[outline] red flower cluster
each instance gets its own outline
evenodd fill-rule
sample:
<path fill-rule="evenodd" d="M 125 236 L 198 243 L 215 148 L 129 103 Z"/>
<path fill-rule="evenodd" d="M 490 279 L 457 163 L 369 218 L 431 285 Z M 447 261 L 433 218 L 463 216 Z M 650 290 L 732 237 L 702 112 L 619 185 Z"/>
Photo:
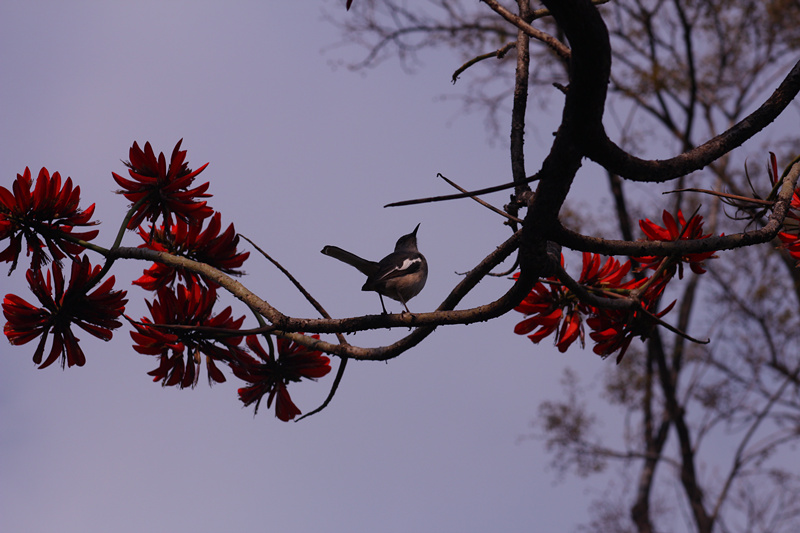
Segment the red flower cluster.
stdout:
<path fill-rule="evenodd" d="M 790 205 L 789 211 L 784 222 L 784 227 L 785 231 L 781 232 L 778 236 L 785 248 L 792 258 L 798 261 L 797 265 L 800 265 L 800 189 L 795 189 Z"/>
<path fill-rule="evenodd" d="M 217 211 L 210 220 L 207 228 L 201 231 L 201 225 L 190 225 L 179 219 L 167 233 L 162 225 L 157 231 L 146 231 L 143 227 L 139 227 L 139 234 L 146 243 L 140 246 L 181 256 L 212 266 L 230 275 L 240 275 L 241 272 L 237 270 L 249 256 L 249 252 L 239 253 L 237 249 L 239 238 L 232 223 L 221 235 L 221 215 Z M 203 279 L 198 274 L 181 269 L 177 269 L 160 263 L 154 263 L 150 268 L 144 271 L 144 275 L 133 283 L 147 290 L 155 291 L 165 286 L 172 286 L 177 279 L 183 279 L 189 286 L 202 281 L 208 286 L 216 286 L 213 282 Z"/>
<path fill-rule="evenodd" d="M 298 382 L 304 378 L 314 380 L 324 376 L 330 372 L 330 359 L 319 352 L 283 338 L 277 338 L 277 359 L 266 352 L 259 342 L 257 337 L 251 335 L 246 338 L 247 345 L 258 357 L 260 361 L 248 356 L 240 358 L 238 364 L 232 364 L 231 369 L 237 377 L 252 384 L 238 390 L 239 396 L 246 407 L 255 402 L 256 413 L 264 395 L 268 395 L 266 407 L 270 408 L 276 398 L 276 417 L 283 421 L 288 421 L 302 413 L 292 401 L 287 389 L 287 383 Z M 310 338 L 318 339 L 319 335 L 314 335 Z"/>
<path fill-rule="evenodd" d="M 659 226 L 648 219 L 639 221 L 640 227 L 647 238 L 652 241 L 664 241 L 695 240 L 708 238 L 712 234 L 703 234 L 703 220 L 701 215 L 694 215 L 687 223 L 681 211 L 678 209 L 677 219 L 664 209 L 662 216 L 664 227 Z M 697 274 L 705 273 L 703 262 L 707 259 L 716 257 L 714 251 L 707 252 L 686 254 L 680 258 L 677 267 L 679 278 L 683 278 L 683 262 L 689 263 L 691 270 Z M 641 265 L 639 269 L 658 269 L 662 262 L 670 259 L 663 256 L 644 256 L 633 258 Z M 673 276 L 676 269 L 675 264 L 670 264 L 668 275 Z"/>
<path fill-rule="evenodd" d="M 594 352 L 604 357 L 620 349 L 619 362 L 633 337 L 642 334 L 645 330 L 643 312 L 614 310 L 595 307 L 583 301 L 554 277 L 538 283 L 515 310 L 530 316 L 517 324 L 514 330 L 517 334 L 526 334 L 535 331 L 527 337 L 535 343 L 556 332 L 555 345 L 563 353 L 579 338 L 584 346 L 584 320 L 591 330 L 590 337 L 596 342 Z M 643 286 L 647 282 L 647 278 L 623 281 L 632 268 L 629 260 L 622 264 L 614 258 L 607 258 L 604 264 L 599 255 L 583 252 L 583 266 L 578 282 L 591 292 L 599 296 L 623 295 Z M 643 305 L 648 308 L 655 305 L 663 289 L 664 284 L 655 284 L 642 298 Z M 630 320 L 639 324 L 635 327 L 629 325 Z M 669 312 L 669 308 L 661 313 Z"/>
<path fill-rule="evenodd" d="M 797 261 L 795 267 L 800 267 L 800 186 L 793 191 L 793 195 L 790 203 L 789 208 L 783 223 L 783 231 L 778 234 L 780 241 L 791 257 Z M 769 152 L 770 158 L 770 162 L 767 169 L 771 184 L 775 193 L 781 178 L 778 171 L 777 158 L 773 152 Z"/>
<path fill-rule="evenodd" d="M 67 178 L 62 187 L 61 175 L 57 171 L 51 176 L 46 167 L 40 170 L 34 188 L 30 169 L 26 168 L 22 175 L 18 174 L 12 186 L 12 192 L 0 185 L 0 240 L 8 238 L 10 242 L 0 254 L 0 261 L 12 262 L 11 271 L 15 269 L 22 246 L 22 236 L 26 238 L 27 254 L 32 257 L 31 268 L 36 271 L 49 261 L 48 250 L 55 262 L 67 257 L 75 259 L 84 248 L 73 241 L 79 239 L 90 242 L 99 231 L 72 232 L 75 227 L 97 225 L 91 220 L 95 207 L 94 203 L 85 210 L 79 209 L 80 187 L 73 187 L 71 178 Z"/>
<path fill-rule="evenodd" d="M 697 275 L 705 272 L 703 261 L 714 257 L 714 251 L 685 254 L 677 260 L 662 256 L 648 256 L 632 258 L 640 263 L 639 272 L 649 269 L 656 270 L 665 265 L 656 279 L 642 278 L 622 281 L 631 269 L 630 260 L 623 264 L 611 257 L 603 264 L 599 255 L 583 253 L 583 266 L 578 283 L 594 294 L 607 297 L 624 297 L 636 290 L 638 304 L 628 309 L 615 309 L 595 307 L 584 301 L 553 277 L 537 283 L 516 310 L 530 316 L 516 325 L 514 332 L 527 335 L 535 343 L 556 332 L 555 344 L 562 353 L 578 338 L 584 344 L 584 322 L 592 330 L 589 336 L 595 343 L 594 352 L 604 357 L 619 351 L 617 362 L 621 360 L 634 337 L 646 338 L 659 319 L 672 309 L 674 302 L 659 312 L 655 309 L 667 284 L 677 271 L 682 278 L 684 261 Z M 640 220 L 640 226 L 648 240 L 659 241 L 695 240 L 708 238 L 711 234 L 703 234 L 703 218 L 696 214 L 687 222 L 679 209 L 676 218 L 665 210 L 662 216 L 664 228 L 648 220 Z M 800 198 L 796 198 L 796 205 L 800 210 Z M 797 248 L 800 259 L 800 244 Z"/>
<path fill-rule="evenodd" d="M 212 215 L 213 211 L 205 202 L 196 199 L 211 197 L 206 192 L 209 186 L 208 182 L 194 188 L 190 188 L 195 178 L 207 167 L 208 163 L 196 170 L 191 170 L 185 160 L 187 151 L 180 151 L 181 139 L 174 148 L 168 168 L 163 151 L 157 159 L 149 142 L 145 144 L 143 151 L 135 141 L 129 152 L 130 161 L 124 163 L 129 169 L 130 180 L 112 172 L 113 179 L 124 189 L 117 191 L 138 207 L 130 219 L 127 228 L 135 229 L 146 219 L 153 223 L 161 216 L 167 228 L 172 225 L 172 215 L 189 224 L 195 225 Z"/>
<path fill-rule="evenodd" d="M 85 246 L 104 254 L 103 248 L 86 243 L 98 234 L 96 230 L 75 232 L 75 228 L 92 225 L 93 205 L 83 211 L 79 207 L 81 189 L 42 168 L 34 186 L 29 168 L 17 178 L 10 190 L 0 187 L 0 238 L 11 241 L 0 253 L 0 261 L 12 262 L 12 272 L 17 264 L 24 236 L 33 267 L 26 273 L 29 286 L 40 303 L 38 307 L 11 293 L 4 298 L 2 308 L 7 321 L 3 331 L 12 344 L 22 345 L 38 339 L 33 361 L 43 369 L 61 358 L 62 366 L 83 366 L 86 359 L 72 328 L 73 324 L 103 340 L 111 339 L 113 330 L 121 326 L 127 292 L 113 290 L 115 277 L 104 278 L 107 268 L 91 265 L 86 257 L 79 257 Z M 195 387 L 204 362 L 210 384 L 227 381 L 219 365 L 228 365 L 236 376 L 248 383 L 237 392 L 245 405 L 258 404 L 266 394 L 268 407 L 275 401 L 277 418 L 288 422 L 300 413 L 287 390 L 288 383 L 320 378 L 330 372 L 330 360 L 319 351 L 279 338 L 275 355 L 272 342 L 267 353 L 253 335 L 246 342 L 253 355 L 242 344 L 241 328 L 245 317 L 234 318 L 231 306 L 215 313 L 217 284 L 195 273 L 155 263 L 134 284 L 155 292 L 154 299 L 146 302 L 151 314 L 135 324 L 131 334 L 136 352 L 158 357 L 159 365 L 148 374 L 165 386 Z M 211 266 L 229 275 L 238 275 L 250 252 L 238 252 L 239 238 L 232 223 L 223 229 L 220 215 L 206 205 L 208 183 L 193 187 L 194 179 L 206 168 L 207 164 L 194 171 L 189 168 L 179 140 L 168 163 L 163 153 L 156 156 L 150 144 L 133 144 L 129 152 L 129 178 L 112 173 L 123 194 L 133 205 L 124 227 L 138 230 L 146 248 L 186 258 Z M 66 257 L 73 259 L 70 283 L 65 283 L 60 261 Z M 52 269 L 43 274 L 42 266 L 54 258 Z M 151 221 L 149 232 L 142 224 Z M 52 333 L 52 346 L 45 350 Z"/>
<path fill-rule="evenodd" d="M 586 321 L 588 326 L 592 329 L 590 336 L 596 343 L 592 351 L 604 358 L 618 351 L 616 360 L 617 364 L 621 361 L 634 337 L 647 338 L 655 325 L 655 323 L 648 313 L 660 318 L 667 314 L 675 306 L 675 301 L 659 312 L 654 312 L 655 305 L 665 284 L 655 285 L 654 296 L 650 295 L 642 298 L 642 304 L 647 312 L 637 309 L 623 311 L 619 310 L 603 310 L 603 312 L 596 312 Z"/>
<path fill-rule="evenodd" d="M 154 377 L 153 381 L 161 381 L 164 386 L 194 387 L 198 381 L 201 362 L 201 354 L 205 356 L 209 382 L 225 382 L 225 377 L 216 366 L 215 361 L 227 363 L 238 359 L 244 352 L 238 346 L 242 340 L 241 336 L 220 336 L 218 330 L 239 330 L 244 320 L 244 316 L 233 320 L 231 306 L 216 315 L 211 314 L 217 297 L 215 289 L 195 284 L 190 287 L 178 285 L 174 291 L 167 287 L 159 288 L 155 301 L 147 303 L 153 320 L 144 317 L 130 334 L 135 344 L 133 349 L 142 354 L 159 356 L 159 367 L 147 374 Z"/>
<path fill-rule="evenodd" d="M 62 366 L 84 365 L 85 357 L 71 328 L 72 323 L 94 336 L 107 341 L 112 338 L 112 330 L 121 326 L 119 319 L 124 310 L 126 291 L 112 291 L 115 280 L 114 275 L 108 278 L 90 294 L 90 290 L 99 282 L 100 266 L 93 267 L 85 257 L 81 260 L 73 261 L 69 286 L 65 290 L 64 279 L 60 266 L 55 262 L 45 278 L 40 270 L 29 270 L 26 275 L 30 288 L 43 307 L 37 307 L 11 293 L 4 298 L 2 308 L 7 321 L 4 331 L 11 344 L 21 345 L 41 337 L 32 359 L 43 369 L 62 357 Z M 53 333 L 53 343 L 47 358 L 42 362 L 46 341 L 49 333 Z"/>

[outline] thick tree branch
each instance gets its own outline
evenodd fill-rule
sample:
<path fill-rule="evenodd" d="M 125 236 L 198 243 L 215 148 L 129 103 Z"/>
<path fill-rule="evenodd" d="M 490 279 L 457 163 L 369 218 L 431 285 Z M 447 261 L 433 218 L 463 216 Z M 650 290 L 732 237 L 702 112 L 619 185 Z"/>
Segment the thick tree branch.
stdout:
<path fill-rule="evenodd" d="M 604 132 L 589 139 L 586 145 L 586 155 L 609 171 L 617 174 L 626 179 L 644 182 L 665 182 L 688 174 L 710 164 L 739 146 L 762 130 L 779 116 L 800 91 L 800 61 L 798 61 L 771 96 L 755 111 L 724 132 L 711 139 L 705 143 L 670 159 L 662 160 L 644 160 L 627 153 L 608 138 Z"/>
<path fill-rule="evenodd" d="M 551 230 L 559 225 L 558 215 L 581 163 L 583 138 L 596 136 L 596 131 L 602 131 L 602 118 L 610 68 L 610 47 L 607 30 L 597 10 L 590 2 L 577 0 L 562 1 L 546 0 L 545 5 L 553 15 L 572 46 L 569 72 L 570 84 L 565 100 L 561 123 L 550 151 L 538 172 L 539 182 L 536 193 L 530 203 L 523 228 L 523 236 L 520 254 L 520 264 L 522 272 L 533 269 L 546 258 L 546 241 Z"/>
<path fill-rule="evenodd" d="M 340 319 L 319 319 L 295 318 L 284 315 L 270 304 L 253 293 L 238 281 L 210 266 L 182 257 L 143 248 L 120 247 L 110 253 L 115 258 L 126 258 L 153 261 L 177 268 L 183 268 L 202 275 L 215 282 L 267 319 L 271 326 L 259 329 L 289 338 L 301 344 L 336 355 L 359 359 L 382 360 L 393 358 L 419 343 L 438 326 L 448 324 L 465 324 L 488 320 L 503 315 L 516 306 L 529 291 L 535 281 L 535 277 L 520 276 L 506 293 L 493 302 L 470 309 L 454 311 L 455 306 L 493 269 L 517 249 L 520 234 L 519 230 L 490 254 L 478 265 L 468 273 L 434 312 L 414 314 L 371 315 Z M 316 340 L 296 332 L 315 333 L 339 333 L 393 327 L 411 327 L 416 328 L 412 333 L 388 346 L 373 348 L 365 348 Z"/>

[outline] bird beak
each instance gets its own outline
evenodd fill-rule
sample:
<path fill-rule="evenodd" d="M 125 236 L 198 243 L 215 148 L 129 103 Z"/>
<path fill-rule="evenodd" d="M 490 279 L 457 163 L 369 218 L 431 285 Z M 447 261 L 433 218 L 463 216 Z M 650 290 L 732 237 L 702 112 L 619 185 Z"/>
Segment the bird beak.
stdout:
<path fill-rule="evenodd" d="M 420 225 L 420 224 L 419 222 L 413 231 L 412 234 L 416 236 L 417 231 Z"/>

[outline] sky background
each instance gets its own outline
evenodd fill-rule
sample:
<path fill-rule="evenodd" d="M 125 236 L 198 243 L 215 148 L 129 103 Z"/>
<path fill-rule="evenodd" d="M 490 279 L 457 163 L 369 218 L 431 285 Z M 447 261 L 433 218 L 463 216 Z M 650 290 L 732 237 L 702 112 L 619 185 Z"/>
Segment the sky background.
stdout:
<path fill-rule="evenodd" d="M 0 182 L 7 187 L 28 165 L 35 176 L 42 165 L 81 185 L 83 207 L 96 202 L 101 244 L 110 244 L 128 204 L 115 190 L 111 172 L 122 173 L 133 140 L 168 154 L 181 137 L 192 169 L 211 162 L 199 180 L 211 182 L 211 206 L 288 268 L 336 318 L 380 312 L 377 295 L 359 292 L 363 279 L 359 272 L 318 253 L 331 243 L 376 260 L 391 251 L 397 238 L 420 223 L 419 244 L 431 264 L 427 287 L 409 306 L 416 311 L 433 310 L 466 272 L 510 234 L 500 218 L 470 201 L 385 209 L 387 202 L 452 192 L 435 175 L 439 171 L 469 189 L 510 180 L 510 165 L 505 138 L 490 140 L 481 114 L 463 115 L 459 104 L 441 99 L 464 91 L 449 78 L 461 59 L 445 52 L 426 54 L 417 72 L 410 76 L 393 60 L 363 74 L 340 67 L 363 56 L 361 48 L 336 45 L 342 38 L 322 14 L 345 18 L 344 0 L 293 2 L 144 1 L 140 2 L 49 2 L 4 0 L 0 7 Z M 38 370 L 31 360 L 35 345 L 16 347 L 0 340 L 0 532 L 258 531 L 399 532 L 565 531 L 586 520 L 588 503 L 605 482 L 557 481 L 541 441 L 525 439 L 540 401 L 559 397 L 559 380 L 566 365 L 589 377 L 614 364 L 575 348 L 561 355 L 547 341 L 538 347 L 511 331 L 521 316 L 513 313 L 483 325 L 443 327 L 417 348 L 387 363 L 351 363 L 335 399 L 324 412 L 298 423 L 280 423 L 264 405 L 256 417 L 236 399 L 237 379 L 209 388 L 203 375 L 196 390 L 164 389 L 147 375 L 157 360 L 134 353 L 125 327 L 107 344 L 80 333 L 88 363 L 82 368 Z M 288 315 L 315 316 L 311 308 L 277 270 L 254 254 L 245 265 L 244 283 Z M 148 265 L 132 262 L 114 265 L 117 287 L 129 289 L 128 315 L 144 317 L 147 293 L 129 285 Z M 300 410 L 311 411 L 326 397 L 335 372 L 315 383 L 303 383 L 289 389 Z M 530 172 L 537 169 L 550 140 L 547 116 L 526 140 Z M 506 292 L 509 280 L 486 278 L 462 306 L 484 303 Z M 0 290 L 35 301 L 23 282 L 26 259 L 12 277 L 0 277 Z M 357 334 L 350 342 L 371 345 L 389 343 L 403 333 L 382 331 Z M 605 194 L 605 180 L 582 189 L 586 198 Z M 611 416 L 602 426 L 612 440 L 620 428 Z M 498 206 L 508 199 L 504 192 L 487 198 Z M 139 244 L 131 233 L 125 243 Z"/>

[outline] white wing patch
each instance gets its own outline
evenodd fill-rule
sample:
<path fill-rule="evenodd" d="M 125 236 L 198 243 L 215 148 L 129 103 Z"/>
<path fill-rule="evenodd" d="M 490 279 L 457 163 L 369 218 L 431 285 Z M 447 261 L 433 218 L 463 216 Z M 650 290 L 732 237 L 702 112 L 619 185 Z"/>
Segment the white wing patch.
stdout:
<path fill-rule="evenodd" d="M 397 270 L 401 271 L 410 269 L 413 265 L 417 263 L 421 263 L 421 259 L 417 258 L 413 259 L 405 259 L 404 261 Z"/>
<path fill-rule="evenodd" d="M 378 278 L 374 281 L 392 279 L 403 275 L 407 271 L 419 269 L 414 267 L 422 263 L 423 262 L 419 257 L 412 259 L 405 259 L 403 263 L 385 272 Z"/>

